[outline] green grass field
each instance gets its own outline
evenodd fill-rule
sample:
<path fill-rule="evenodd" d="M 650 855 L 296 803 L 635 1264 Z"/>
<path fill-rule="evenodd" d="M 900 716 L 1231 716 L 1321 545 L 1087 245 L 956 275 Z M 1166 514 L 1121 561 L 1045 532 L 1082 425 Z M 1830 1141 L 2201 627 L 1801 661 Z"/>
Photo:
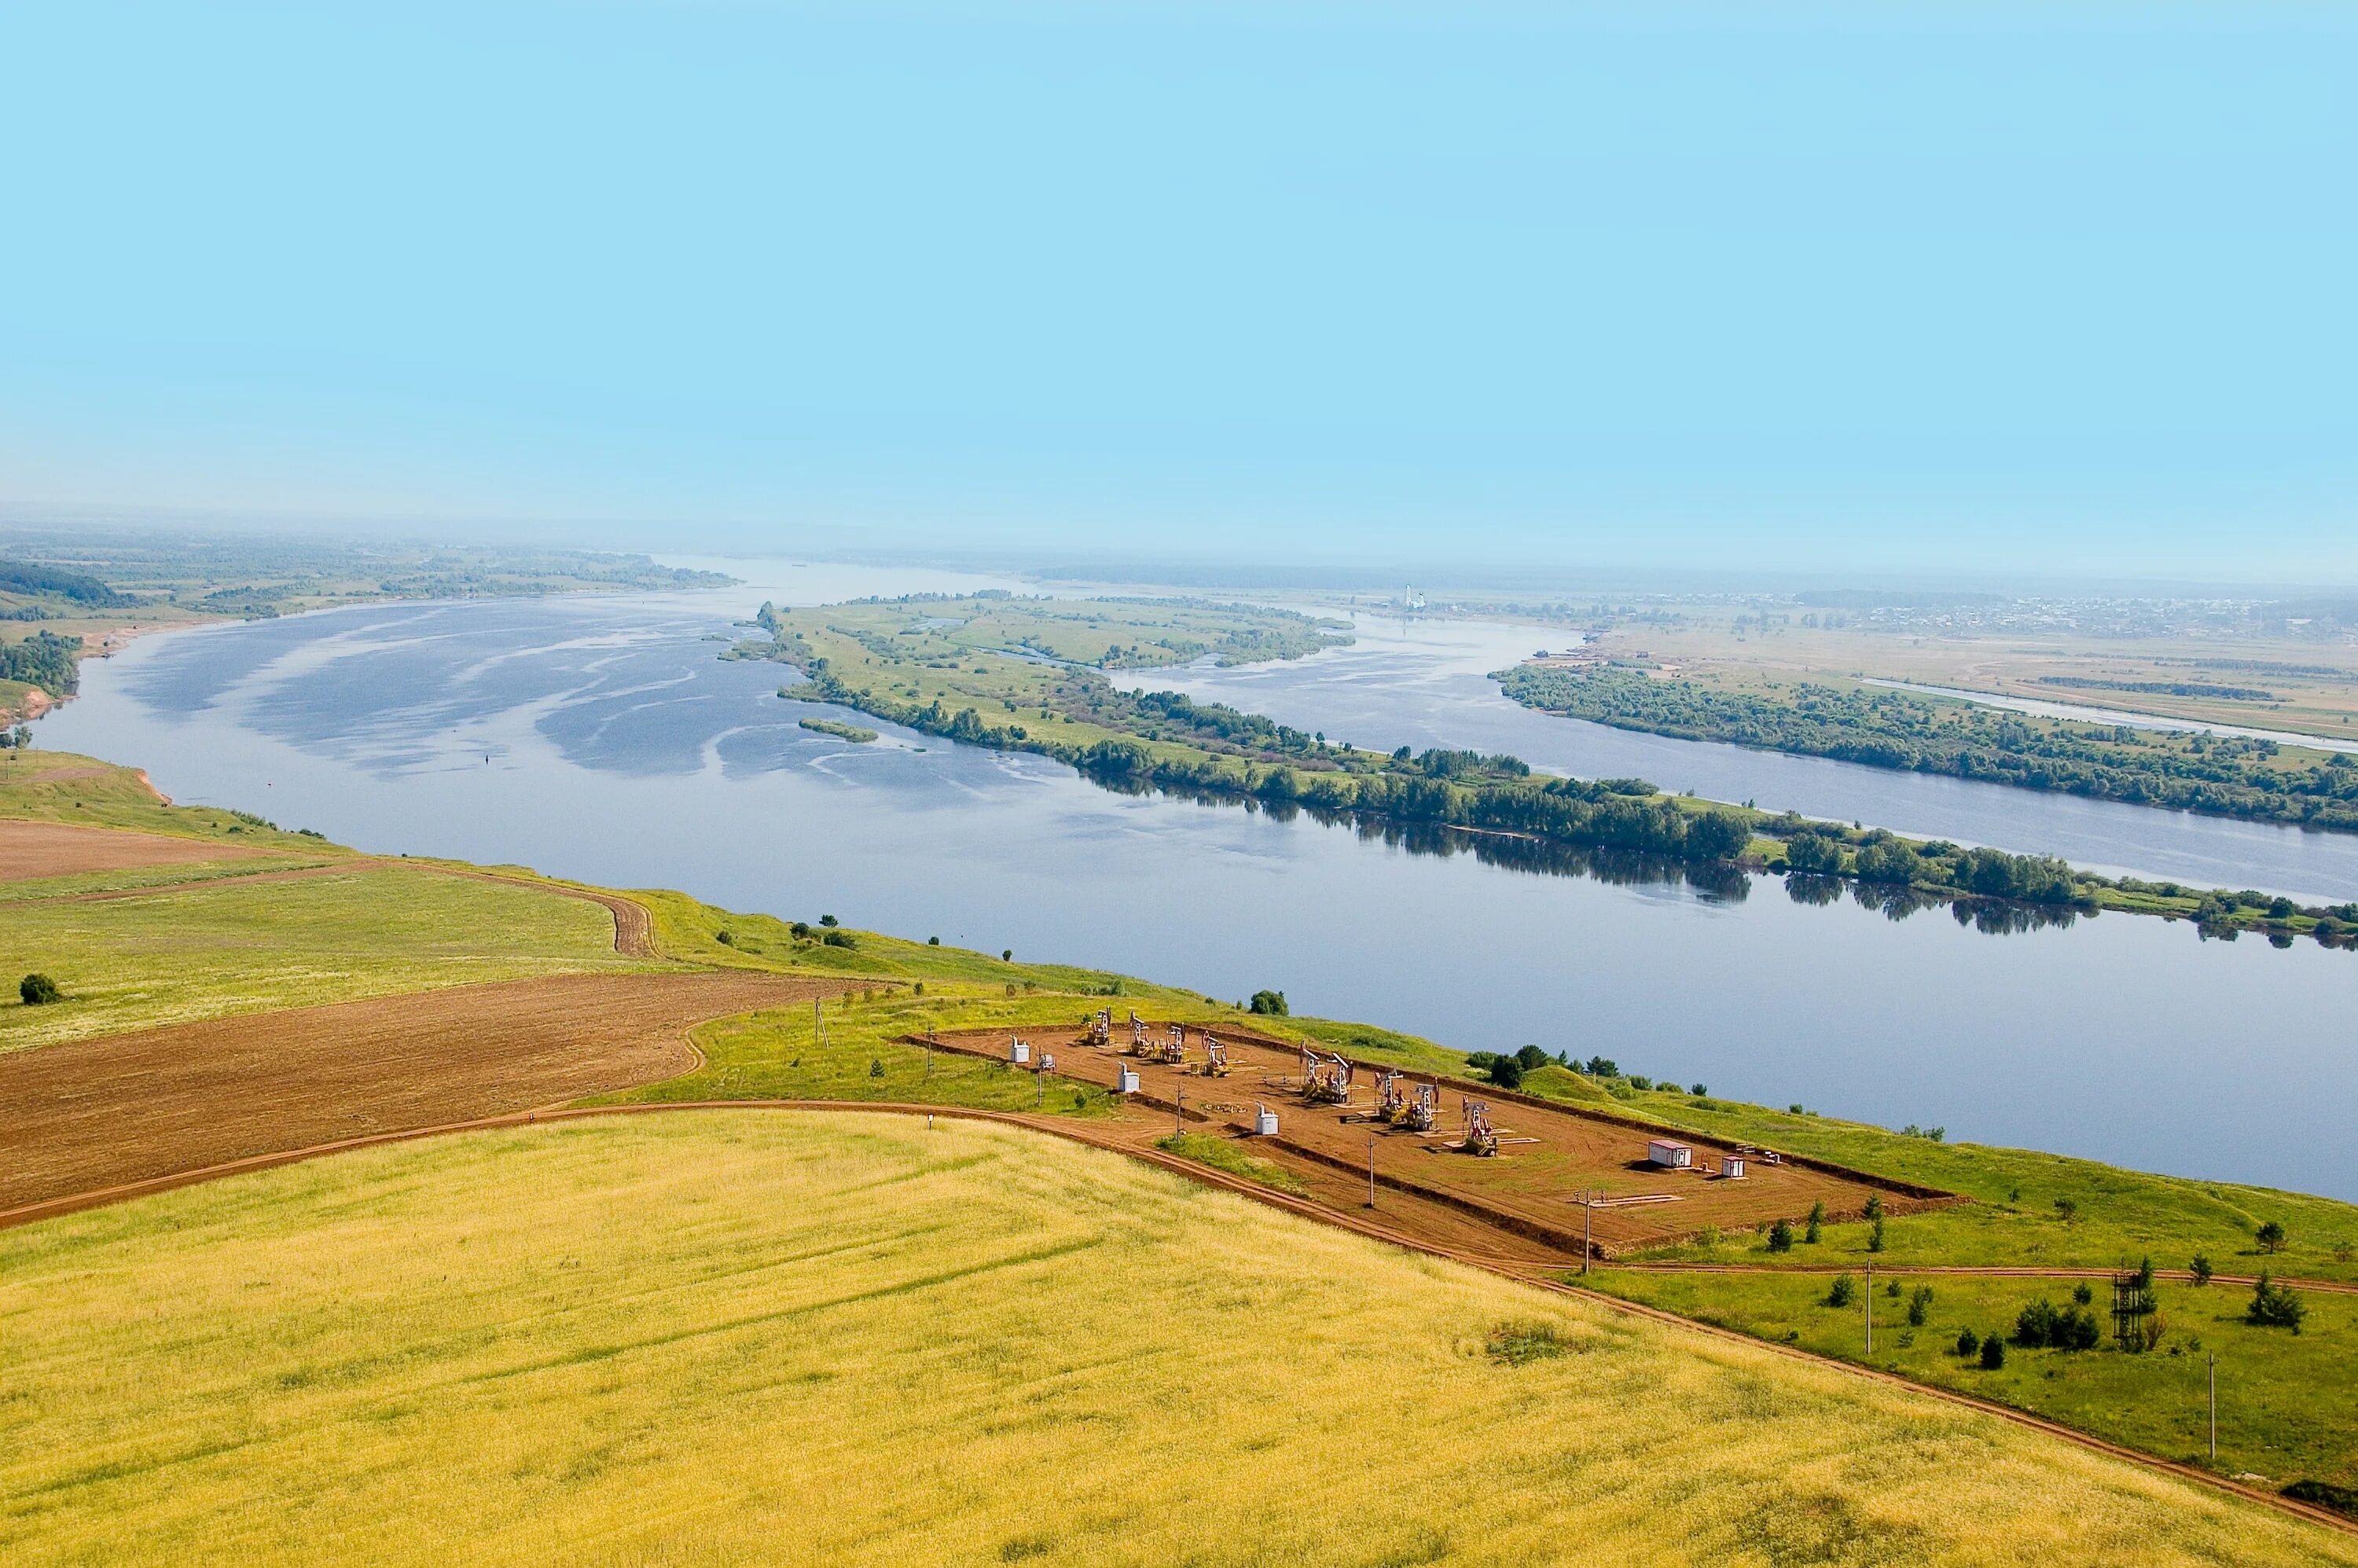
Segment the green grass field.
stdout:
<path fill-rule="evenodd" d="M 2281 1485 L 2304 1476 L 2358 1487 L 2358 1409 L 2349 1395 L 2358 1385 L 2358 1297 L 2310 1292 L 2303 1332 L 2248 1325 L 2243 1317 L 2252 1289 L 2219 1283 L 2158 1287 L 2164 1336 L 2153 1350 L 2133 1354 L 2111 1347 L 2109 1282 L 2092 1281 L 2092 1309 L 2106 1327 L 2104 1348 L 2089 1351 L 2009 1347 L 2005 1368 L 1988 1371 L 1955 1354 L 1959 1331 L 2011 1333 L 2017 1314 L 2034 1297 L 2070 1306 L 2073 1281 L 1909 1273 L 1877 1268 L 1875 1355 L 1866 1356 L 1864 1303 L 1837 1308 L 1826 1304 L 1831 1281 L 1823 1276 L 1706 1275 L 1606 1270 L 1591 1275 L 1590 1284 L 1689 1316 L 1998 1400 L 2162 1456 L 2207 1464 L 2206 1361 L 2217 1355 L 2221 1383 L 2219 1468 L 2226 1474 L 2256 1473 Z M 1924 1327 L 1907 1325 L 1907 1294 L 1920 1285 L 1933 1292 Z"/>
<path fill-rule="evenodd" d="M 2220 1272 L 2254 1273 L 2264 1265 L 2301 1277 L 2358 1281 L 2358 1206 L 2317 1195 L 2141 1173 L 2040 1152 L 1933 1141 L 1857 1123 L 1660 1091 L 1631 1094 L 1617 1108 L 1717 1137 L 1823 1158 L 1868 1172 L 1968 1195 L 1975 1203 L 1888 1222 L 1887 1263 L 2112 1268 L 2150 1255 L 2158 1268 L 2185 1269 L 2201 1252 Z M 1660 1257 L 1778 1261 L 1747 1236 L 1717 1249 L 1690 1248 L 1664 1251 Z M 1829 1227 L 1827 1247 L 1865 1257 L 1866 1227 Z M 2288 1240 L 2281 1254 L 2263 1253 L 2255 1233 L 2271 1219 L 2287 1227 Z M 1786 1262 L 1813 1261 L 1798 1249 Z M 2070 1218 L 2056 1207 L 2059 1199 L 2074 1206 Z"/>
<path fill-rule="evenodd" d="M 1162 1151 L 1293 1195 L 1307 1195 L 1310 1189 L 1297 1175 L 1272 1162 L 1252 1155 L 1237 1140 L 1203 1133 L 1175 1133 L 1156 1140 L 1155 1146 Z"/>
<path fill-rule="evenodd" d="M 608 1098 L 607 1102 L 806 1098 L 910 1102 L 1004 1110 L 1043 1110 L 1062 1114 L 1103 1113 L 1111 1099 L 1103 1090 L 956 1053 L 932 1051 L 903 1042 L 901 1036 L 936 1027 L 973 1028 L 1003 1023 L 1014 1031 L 1035 1026 L 1068 1035 L 1078 1012 L 1071 998 L 914 997 L 903 990 L 834 999 L 820 1007 L 760 1013 L 701 1025 L 690 1036 L 708 1059 L 705 1067 L 681 1077 Z"/>
<path fill-rule="evenodd" d="M 507 884 L 391 868 L 319 876 L 276 884 L 195 885 L 136 898 L 83 903 L 52 901 L 0 903 L 0 946 L 14 971 L 46 972 L 63 988 L 63 1001 L 29 1007 L 16 999 L 13 972 L 0 993 L 0 1051 L 224 1015 L 556 972 L 643 965 L 614 954 L 612 914 L 588 902 Z"/>
<path fill-rule="evenodd" d="M 2358 1541 L 2149 1474 L 1978 1413 L 1390 1249 L 1110 1155 L 1001 1127 L 740 1111 L 579 1123 L 404 1144 L 234 1179 L 0 1234 L 0 1548 L 12 1566 L 89 1562 L 679 1564 L 856 1562 L 1221 1564 L 1591 1562 L 2225 1564 L 2358 1563 Z"/>

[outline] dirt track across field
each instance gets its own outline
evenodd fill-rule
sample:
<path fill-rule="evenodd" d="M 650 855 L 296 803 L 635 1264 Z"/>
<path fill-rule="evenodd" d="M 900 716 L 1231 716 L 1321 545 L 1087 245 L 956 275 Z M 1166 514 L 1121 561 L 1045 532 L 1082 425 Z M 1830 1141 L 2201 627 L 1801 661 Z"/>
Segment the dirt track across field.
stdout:
<path fill-rule="evenodd" d="M 661 1080 L 692 1069 L 701 1059 L 685 1034 L 695 1022 L 841 992 L 847 984 L 720 970 L 546 977 L 197 1022 L 66 1043 L 0 1056 L 0 1210 L 349 1138 L 523 1110 Z"/>
<path fill-rule="evenodd" d="M 284 851 L 121 829 L 34 821 L 0 820 L 0 881 L 15 881 L 157 866 L 193 864 L 263 858 Z"/>
<path fill-rule="evenodd" d="M 498 873 L 426 867 L 442 874 L 503 882 L 559 896 L 571 897 L 602 905 L 613 914 L 615 927 L 614 945 L 616 952 L 627 957 L 654 958 L 661 956 L 653 937 L 651 914 L 644 905 L 622 895 L 524 877 L 505 876 Z"/>
<path fill-rule="evenodd" d="M 1312 1170 L 1337 1175 L 1363 1198 L 1371 1159 L 1379 1186 L 1462 1211 L 1560 1255 L 1578 1258 L 1585 1248 L 1601 1257 L 1658 1245 L 1711 1227 L 1747 1230 L 1780 1217 L 1799 1222 L 1820 1202 L 1830 1218 L 1855 1217 L 1879 1189 L 1887 1210 L 1896 1216 L 1949 1200 L 1884 1188 L 1868 1180 L 1798 1162 L 1771 1163 L 1755 1156 L 1741 1180 L 1718 1178 L 1730 1147 L 1685 1134 L 1660 1133 L 1609 1118 L 1502 1098 L 1477 1086 L 1440 1079 L 1440 1120 L 1433 1131 L 1421 1135 L 1372 1119 L 1373 1075 L 1358 1072 L 1348 1104 L 1313 1106 L 1301 1096 L 1299 1054 L 1272 1043 L 1222 1030 L 1234 1070 L 1224 1079 L 1201 1076 L 1202 1032 L 1190 1029 L 1189 1065 L 1175 1068 L 1122 1054 L 1128 1031 L 1118 1028 L 1116 1047 L 1091 1048 L 1072 1030 L 1023 1031 L 1056 1058 L 1057 1074 L 1108 1087 L 1125 1065 L 1140 1072 L 1141 1096 L 1150 1102 L 1200 1113 L 1212 1130 L 1238 1137 L 1249 1131 L 1257 1107 L 1279 1112 L 1278 1135 L 1254 1140 L 1254 1150 L 1307 1178 Z M 1497 1156 L 1480 1159 L 1455 1149 L 1468 1098 L 1485 1098 L 1502 1140 Z M 944 1048 L 1005 1060 L 1009 1030 L 941 1033 L 936 1042 Z M 1682 1173 L 1654 1169 L 1646 1160 L 1649 1136 L 1673 1136 L 1694 1152 L 1696 1169 Z"/>

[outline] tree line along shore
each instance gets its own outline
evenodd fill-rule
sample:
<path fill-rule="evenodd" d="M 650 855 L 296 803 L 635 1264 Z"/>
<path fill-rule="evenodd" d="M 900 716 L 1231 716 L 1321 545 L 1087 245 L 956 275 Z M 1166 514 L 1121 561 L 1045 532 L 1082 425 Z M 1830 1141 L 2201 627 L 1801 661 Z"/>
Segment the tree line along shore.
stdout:
<path fill-rule="evenodd" d="M 2358 757 L 2342 752 L 2293 747 L 2262 737 L 2149 730 L 2128 725 L 2048 718 L 1884 687 L 1797 680 L 1734 687 L 1606 661 L 1578 665 L 1529 664 L 1494 673 L 1505 695 L 1528 708 L 1627 730 L 2125 803 L 2333 830 L 2358 830 Z M 2113 682 L 2109 688 L 2134 691 L 2157 683 Z"/>

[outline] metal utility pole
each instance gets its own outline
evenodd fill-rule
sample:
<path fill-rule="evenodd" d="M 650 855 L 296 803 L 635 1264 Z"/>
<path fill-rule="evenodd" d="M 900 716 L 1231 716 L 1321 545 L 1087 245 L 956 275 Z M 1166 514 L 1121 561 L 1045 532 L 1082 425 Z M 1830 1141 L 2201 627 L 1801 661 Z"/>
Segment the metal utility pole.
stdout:
<path fill-rule="evenodd" d="M 1873 1351 L 1874 1302 L 1873 1261 L 1871 1256 L 1866 1265 L 1866 1354 L 1871 1357 Z"/>
<path fill-rule="evenodd" d="M 1582 1274 L 1585 1276 L 1589 1273 L 1593 1253 L 1593 1215 L 1595 1204 L 1595 1193 L 1593 1188 L 1584 1192 L 1584 1247 Z"/>
<path fill-rule="evenodd" d="M 1174 1107 L 1174 1138 L 1184 1134 L 1184 1087 L 1177 1090 Z"/>
<path fill-rule="evenodd" d="M 1367 1206 L 1371 1210 L 1376 1207 L 1377 1196 L 1376 1155 L 1376 1140 L 1371 1132 L 1368 1138 L 1368 1195 Z"/>
<path fill-rule="evenodd" d="M 2209 1450 L 2212 1462 L 2216 1463 L 2218 1452 L 2217 1442 L 2216 1352 L 2212 1350 L 2208 1355 L 2207 1375 L 2209 1409 Z"/>
<path fill-rule="evenodd" d="M 827 1044 L 820 999 L 814 997 L 813 1003 L 815 1033 L 820 1046 L 824 1047 Z"/>

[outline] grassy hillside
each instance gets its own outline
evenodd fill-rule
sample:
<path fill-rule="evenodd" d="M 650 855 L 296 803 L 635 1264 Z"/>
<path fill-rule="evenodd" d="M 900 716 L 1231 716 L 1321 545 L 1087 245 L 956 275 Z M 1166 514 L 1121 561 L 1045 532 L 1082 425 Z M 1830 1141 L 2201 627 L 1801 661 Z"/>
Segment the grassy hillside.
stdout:
<path fill-rule="evenodd" d="M 63 822 L 82 826 L 128 827 L 192 838 L 212 838 L 247 848 L 276 849 L 307 856 L 351 853 L 298 831 L 282 831 L 256 815 L 216 808 L 175 806 L 163 800 L 141 771 L 75 753 L 27 750 L 0 752 L 0 817 Z"/>
<path fill-rule="evenodd" d="M 2358 1411 L 2346 1395 L 2358 1382 L 2358 1297 L 2310 1292 L 2302 1333 L 2248 1325 L 2243 1314 L 2254 1293 L 2249 1287 L 2162 1285 L 2157 1290 L 2165 1338 L 2155 1350 L 2139 1354 L 2008 1346 L 2004 1367 L 1989 1370 L 1957 1348 L 1961 1330 L 2011 1336 L 2023 1308 L 2041 1298 L 2059 1307 L 2073 1306 L 2071 1281 L 1910 1273 L 1879 1266 L 1875 1275 L 1876 1346 L 1871 1357 L 1865 1351 L 1865 1303 L 1832 1307 L 1826 1276 L 1671 1274 L 1608 1270 L 1591 1274 L 1588 1283 L 1632 1300 L 2008 1404 L 2166 1457 L 2203 1464 L 2208 1458 L 2206 1382 L 2209 1357 L 2217 1356 L 2220 1379 L 2219 1467 L 2228 1474 L 2259 1474 L 2280 1484 L 2303 1476 L 2358 1487 Z M 2089 1306 L 2109 1333 L 2110 1285 L 2096 1280 Z M 1909 1299 L 1919 1288 L 1931 1292 L 1921 1327 L 1908 1323 Z"/>
<path fill-rule="evenodd" d="M 2187 1487 L 1976 1413 L 1387 1249 L 1108 1155 L 1002 1128 L 719 1112 L 541 1128 L 398 1146 L 236 1179 L 0 1235 L 0 1557 L 28 1565 L 137 1556 L 178 1563 L 1303 1563 L 1611 1562 L 2268 1564 L 2358 1563 L 2358 1542 Z"/>
<path fill-rule="evenodd" d="M 2221 1272 L 2255 1273 L 2262 1265 L 2305 1277 L 2358 1281 L 2358 1206 L 2324 1197 L 2240 1184 L 2152 1174 L 2041 1152 L 1942 1141 L 1855 1122 L 1677 1093 L 1629 1091 L 1624 1087 L 1616 1108 L 1711 1135 L 1827 1159 L 1868 1172 L 1968 1195 L 1975 1203 L 1888 1223 L 1886 1262 L 2107 1268 L 2150 1254 L 2158 1268 L 2185 1269 L 2200 1252 Z M 1747 1237 L 1713 1248 L 1677 1249 L 1661 1256 L 1712 1260 L 1824 1262 L 1824 1253 L 1767 1254 L 1762 1238 Z M 1838 1254 L 1865 1256 L 1866 1227 L 1829 1227 L 1826 1246 Z M 2255 1238 L 2270 1221 L 2286 1227 L 2281 1251 L 2266 1252 Z"/>
<path fill-rule="evenodd" d="M 1069 1032 L 1078 1012 L 1070 998 L 996 998 L 959 987 L 956 993 L 916 997 L 899 991 L 849 996 L 817 1008 L 768 1012 L 702 1025 L 690 1036 L 708 1059 L 705 1067 L 671 1081 L 607 1098 L 611 1101 L 735 1099 L 866 1099 L 1073 1114 L 1102 1113 L 1110 1098 L 1102 1090 L 972 1057 L 907 1044 L 903 1037 L 936 1027 L 972 1028 L 1001 1023 L 1012 1030 L 1039 1028 L 1046 1044 Z"/>
<path fill-rule="evenodd" d="M 120 900 L 20 899 L 0 903 L 0 948 L 12 968 L 0 990 L 0 1051 L 236 1013 L 562 971 L 636 966 L 614 954 L 612 915 L 597 904 L 533 889 L 402 868 L 357 869 L 276 883 L 198 883 Z M 18 973 L 49 974 L 65 993 L 60 1001 L 28 1007 L 15 993 Z"/>

